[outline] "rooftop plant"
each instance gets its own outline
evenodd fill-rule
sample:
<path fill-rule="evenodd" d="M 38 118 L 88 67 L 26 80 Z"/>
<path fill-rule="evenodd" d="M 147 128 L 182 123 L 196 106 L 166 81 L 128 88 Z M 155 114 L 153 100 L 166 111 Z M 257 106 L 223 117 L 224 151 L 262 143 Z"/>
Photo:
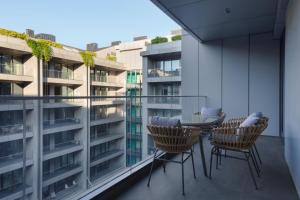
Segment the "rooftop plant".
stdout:
<path fill-rule="evenodd" d="M 174 35 L 176 36 L 172 36 L 171 40 L 172 38 L 172 41 L 177 41 L 182 39 L 182 36 L 180 35 Z"/>
<path fill-rule="evenodd" d="M 116 56 L 111 54 L 107 54 L 106 59 L 110 61 L 116 62 L 117 61 L 117 57 Z"/>
<path fill-rule="evenodd" d="M 33 56 L 37 57 L 38 59 L 42 59 L 47 62 L 50 61 L 53 55 L 53 51 L 51 47 L 45 40 L 41 40 L 27 39 L 26 41 L 28 46 L 32 49 L 32 52 Z"/>
<path fill-rule="evenodd" d="M 95 52 L 87 51 L 81 51 L 80 54 L 84 63 L 87 67 L 94 67 L 95 65 L 94 57 L 96 57 L 96 53 Z"/>
<path fill-rule="evenodd" d="M 151 40 L 151 44 L 157 44 L 164 43 L 168 42 L 168 38 L 164 37 L 159 37 L 159 36 Z"/>
<path fill-rule="evenodd" d="M 10 36 L 11 37 L 18 38 L 24 40 L 26 40 L 28 37 L 28 35 L 24 33 L 19 33 L 15 31 L 8 30 L 0 28 L 0 35 Z"/>
<path fill-rule="evenodd" d="M 59 43 L 55 42 L 49 40 L 39 39 L 39 41 L 42 41 L 50 46 L 57 48 L 61 48 L 59 49 L 63 48 L 63 45 Z"/>

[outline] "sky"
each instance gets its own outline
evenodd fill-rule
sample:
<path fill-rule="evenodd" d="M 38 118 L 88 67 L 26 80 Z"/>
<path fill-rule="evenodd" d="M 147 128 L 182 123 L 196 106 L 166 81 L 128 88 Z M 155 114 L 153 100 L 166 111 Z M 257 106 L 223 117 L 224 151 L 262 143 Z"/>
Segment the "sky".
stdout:
<path fill-rule="evenodd" d="M 165 35 L 169 34 L 171 30 L 179 29 L 180 27 L 167 16 L 149 0 L 30 0 L 22 1 L 24 0 L 14 1 L 10 0 L 1 2 L 0 23 L 0 27 L 24 33 L 26 28 L 34 29 L 35 33 L 46 33 L 55 34 L 57 42 L 83 49 L 85 49 L 87 43 L 96 42 L 99 47 L 109 46 L 111 42 L 119 40 L 124 41 L 131 41 L 133 37 L 137 36 L 146 35 L 150 37 Z"/>

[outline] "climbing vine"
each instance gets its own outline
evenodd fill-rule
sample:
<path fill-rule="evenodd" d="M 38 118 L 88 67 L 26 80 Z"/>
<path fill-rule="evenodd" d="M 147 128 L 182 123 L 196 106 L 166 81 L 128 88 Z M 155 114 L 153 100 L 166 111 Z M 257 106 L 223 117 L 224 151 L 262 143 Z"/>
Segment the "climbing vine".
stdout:
<path fill-rule="evenodd" d="M 95 52 L 87 51 L 81 51 L 80 54 L 84 63 L 87 67 L 94 67 L 95 65 L 94 57 L 96 57 L 96 53 Z"/>
<path fill-rule="evenodd" d="M 42 59 L 47 62 L 50 61 L 53 55 L 53 51 L 51 47 L 45 40 L 39 40 L 27 39 L 26 41 L 28 46 L 32 49 L 32 52 L 33 56 L 38 57 L 36 58 Z"/>
<path fill-rule="evenodd" d="M 107 54 L 106 59 L 110 61 L 115 62 L 117 61 L 117 57 L 116 56 L 111 54 Z"/>

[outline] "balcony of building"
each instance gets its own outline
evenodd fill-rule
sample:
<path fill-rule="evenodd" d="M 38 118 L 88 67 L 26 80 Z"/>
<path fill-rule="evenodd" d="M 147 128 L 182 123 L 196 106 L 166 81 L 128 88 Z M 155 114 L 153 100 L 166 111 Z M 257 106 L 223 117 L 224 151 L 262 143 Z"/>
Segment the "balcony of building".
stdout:
<path fill-rule="evenodd" d="M 2 49 L 1 47 L 0 52 L 0 80 L 3 81 L 27 84 L 33 82 L 33 75 L 24 70 L 24 66 L 26 66 L 25 62 L 28 60 L 29 56 L 28 54 L 25 54 L 21 52 L 15 51 L 16 52 L 11 51 L 8 49 Z"/>
<path fill-rule="evenodd" d="M 83 80 L 80 77 L 79 73 L 82 73 L 82 70 L 80 68 L 80 62 L 61 59 L 55 58 L 50 61 L 46 63 L 44 61 L 43 66 L 43 78 L 44 76 L 43 82 L 45 83 L 52 84 L 67 85 L 69 86 L 78 87 L 83 84 Z"/>
<path fill-rule="evenodd" d="M 119 80 L 118 82 L 118 77 L 114 76 L 100 76 L 92 74 L 91 73 L 92 86 L 100 86 L 105 87 L 120 88 L 124 87 L 123 82 L 122 84 Z"/>
<path fill-rule="evenodd" d="M 93 167 L 100 164 L 110 160 L 114 159 L 123 155 L 124 154 L 123 150 L 119 149 L 110 149 L 112 150 L 107 150 L 107 151 L 96 154 L 91 156 L 91 160 L 90 167 Z"/>
<path fill-rule="evenodd" d="M 4 125 L 0 126 L 0 141 L 3 142 L 7 142 L 15 140 L 19 140 L 23 138 L 23 134 L 24 130 L 23 124 L 16 124 L 12 125 Z M 33 137 L 33 133 L 31 128 L 30 126 L 26 126 L 25 131 L 26 138 L 30 138 Z"/>
<path fill-rule="evenodd" d="M 51 120 L 44 120 L 43 123 L 44 134 L 49 134 L 54 132 L 58 132 L 72 130 L 77 129 L 82 127 L 82 125 L 80 119 L 74 117 L 72 118 L 55 119 Z"/>
<path fill-rule="evenodd" d="M 24 185 L 21 183 L 15 183 L 17 184 L 6 186 L 5 188 L 1 188 L 0 193 L 0 200 L 15 199 L 21 199 L 23 197 L 23 193 Z M 25 186 L 25 196 L 26 196 L 30 195 L 33 191 L 33 190 L 32 186 L 26 185 Z"/>
<path fill-rule="evenodd" d="M 45 187 L 60 181 L 65 179 L 76 174 L 80 173 L 83 169 L 81 163 L 73 163 L 54 169 L 56 170 L 50 171 L 45 171 L 43 174 L 43 187 Z"/>
<path fill-rule="evenodd" d="M 83 145 L 80 142 L 80 140 L 73 140 L 69 141 L 66 141 L 59 143 L 54 144 L 53 146 L 49 145 L 44 145 L 43 150 L 44 155 L 43 160 L 48 160 L 57 157 L 59 157 L 66 154 L 75 152 L 79 151 L 83 149 Z"/>
<path fill-rule="evenodd" d="M 15 153 L 10 153 L 6 155 L 2 155 L 0 158 L 0 174 L 2 174 L 15 170 L 19 169 L 24 167 L 24 163 L 26 168 L 27 167 L 33 165 L 33 159 L 28 155 L 26 155 L 25 162 L 24 161 L 23 152 L 13 152 Z M 3 145 L 3 144 L 4 143 L 0 144 Z"/>

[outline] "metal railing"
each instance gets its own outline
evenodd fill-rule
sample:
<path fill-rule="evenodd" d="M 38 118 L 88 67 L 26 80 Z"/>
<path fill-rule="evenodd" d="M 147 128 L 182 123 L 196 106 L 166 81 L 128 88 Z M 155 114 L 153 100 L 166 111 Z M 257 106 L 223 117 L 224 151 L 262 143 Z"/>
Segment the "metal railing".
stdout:
<path fill-rule="evenodd" d="M 44 70 L 44 77 L 54 78 L 65 79 L 70 80 L 74 80 L 74 72 L 70 71 L 67 72 L 58 70 L 50 69 L 46 70 Z"/>
<path fill-rule="evenodd" d="M 80 141 L 78 140 L 73 140 L 69 141 L 60 143 L 56 143 L 53 145 L 53 149 L 50 145 L 44 146 L 43 150 L 45 153 L 48 152 L 55 151 L 55 150 L 64 148 L 71 147 L 75 146 L 80 145 Z"/>
<path fill-rule="evenodd" d="M 43 173 L 43 180 L 46 180 L 53 177 L 57 176 L 61 174 L 69 171 L 79 167 L 81 166 L 81 163 L 79 162 L 75 162 L 77 163 L 72 163 L 65 166 L 60 167 L 55 169 L 56 170 L 51 171 L 47 171 Z"/>
<path fill-rule="evenodd" d="M 23 128 L 24 128 L 23 124 L 14 124 L 12 125 L 8 125 L 0 126 L 0 136 L 10 135 L 14 134 L 21 133 L 23 132 Z M 26 132 L 27 132 L 31 131 L 31 127 L 30 126 L 26 126 Z"/>
<path fill-rule="evenodd" d="M 80 124 L 80 119 L 76 118 L 65 118 L 63 119 L 59 119 L 47 120 L 43 121 L 43 126 L 45 129 L 50 128 L 58 127 L 60 126 L 76 124 Z"/>

